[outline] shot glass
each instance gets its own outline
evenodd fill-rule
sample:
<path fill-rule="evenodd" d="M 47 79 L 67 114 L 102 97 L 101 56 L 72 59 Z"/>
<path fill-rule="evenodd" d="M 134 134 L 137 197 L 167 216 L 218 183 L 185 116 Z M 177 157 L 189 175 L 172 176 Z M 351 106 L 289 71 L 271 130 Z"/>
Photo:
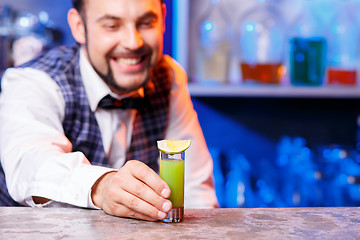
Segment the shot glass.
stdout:
<path fill-rule="evenodd" d="M 172 210 L 168 214 L 166 218 L 161 221 L 168 223 L 174 222 L 173 223 L 181 222 L 183 220 L 184 208 L 184 169 L 185 151 L 177 154 L 167 154 L 160 151 L 160 176 L 163 180 L 167 182 L 171 190 L 171 195 L 169 199 L 172 203 Z"/>

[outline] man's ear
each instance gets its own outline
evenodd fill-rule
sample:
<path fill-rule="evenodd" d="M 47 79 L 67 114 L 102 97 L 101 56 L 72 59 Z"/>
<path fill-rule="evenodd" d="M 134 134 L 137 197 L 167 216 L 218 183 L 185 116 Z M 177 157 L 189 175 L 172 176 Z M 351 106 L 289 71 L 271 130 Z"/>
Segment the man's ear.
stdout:
<path fill-rule="evenodd" d="M 80 14 L 76 9 L 73 8 L 69 10 L 67 16 L 69 25 L 73 36 L 76 41 L 81 44 L 85 44 L 86 40 L 86 36 L 85 27 L 83 20 Z"/>
<path fill-rule="evenodd" d="M 167 12 L 166 5 L 165 3 L 162 3 L 162 12 L 163 20 L 162 18 L 163 24 L 163 33 L 165 33 L 166 27 L 165 19 L 166 17 Z"/>

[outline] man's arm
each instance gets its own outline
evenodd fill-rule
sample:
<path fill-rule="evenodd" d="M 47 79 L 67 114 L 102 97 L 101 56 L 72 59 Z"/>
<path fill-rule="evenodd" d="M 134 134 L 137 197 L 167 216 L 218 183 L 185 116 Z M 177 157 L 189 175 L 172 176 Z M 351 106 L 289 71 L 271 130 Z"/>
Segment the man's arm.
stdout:
<path fill-rule="evenodd" d="M 7 183 L 10 194 L 17 201 L 25 205 L 45 204 L 51 201 L 83 207 L 90 207 L 94 205 L 112 215 L 137 218 L 147 220 L 156 220 L 165 218 L 167 213 L 171 208 L 171 202 L 167 199 L 171 193 L 167 184 L 152 170 L 144 164 L 138 161 L 131 161 L 119 170 L 111 169 L 92 165 L 81 152 L 72 152 L 72 146 L 62 131 L 62 126 L 65 104 L 58 86 L 44 73 L 33 69 L 9 70 L 3 78 L 3 90 L 0 102 L 0 141 L 1 161 L 7 177 Z"/>
<path fill-rule="evenodd" d="M 33 206 L 37 203 L 45 202 L 36 197 L 51 199 L 55 201 L 83 207 L 90 207 L 89 196 L 91 186 L 100 176 L 112 169 L 96 166 L 92 166 L 83 154 L 79 152 L 73 153 L 71 144 L 63 133 L 62 122 L 64 114 L 65 104 L 58 86 L 52 81 L 48 75 L 39 70 L 29 69 L 11 69 L 6 72 L 2 81 L 2 91 L 0 101 L 0 149 L 2 165 L 6 174 L 7 186 L 12 197 L 21 204 Z M 36 203 L 31 197 L 35 197 Z"/>

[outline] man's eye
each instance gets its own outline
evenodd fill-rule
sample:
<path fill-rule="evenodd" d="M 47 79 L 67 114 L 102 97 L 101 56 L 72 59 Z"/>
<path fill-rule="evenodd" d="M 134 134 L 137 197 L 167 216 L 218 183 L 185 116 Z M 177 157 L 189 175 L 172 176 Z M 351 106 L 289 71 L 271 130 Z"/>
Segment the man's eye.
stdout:
<path fill-rule="evenodd" d="M 118 28 L 118 25 L 114 24 L 105 24 L 104 27 L 109 30 L 113 30 Z"/>
<path fill-rule="evenodd" d="M 151 27 L 155 25 L 156 21 L 154 20 L 147 20 L 149 21 L 144 21 L 139 24 L 142 26 L 147 27 Z"/>

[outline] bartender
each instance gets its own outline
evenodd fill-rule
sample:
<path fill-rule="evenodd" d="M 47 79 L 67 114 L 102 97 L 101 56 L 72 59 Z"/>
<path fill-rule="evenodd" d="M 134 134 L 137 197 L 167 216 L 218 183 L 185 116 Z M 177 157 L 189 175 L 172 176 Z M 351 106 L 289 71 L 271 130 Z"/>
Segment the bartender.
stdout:
<path fill-rule="evenodd" d="M 158 175 L 158 152 L 156 141 L 162 139 L 190 139 L 193 146 L 187 151 L 185 175 L 185 208 L 214 208 L 217 203 L 212 181 L 212 161 L 187 89 L 187 78 L 185 72 L 171 57 L 163 55 L 163 36 L 165 28 L 166 5 L 160 0 L 73 0 L 73 8 L 68 11 L 68 22 L 76 42 L 74 46 L 56 48 L 17 68 L 8 69 L 3 76 L 0 103 L 0 144 L 1 162 L 6 178 L 6 185 L 10 196 L 1 196 L 2 205 L 24 205 L 34 207 L 67 206 L 101 209 L 111 215 L 154 221 L 164 219 L 172 206 L 168 198 L 171 193 L 169 186 Z M 7 194 L 5 184 L 2 174 L 1 190 Z"/>

